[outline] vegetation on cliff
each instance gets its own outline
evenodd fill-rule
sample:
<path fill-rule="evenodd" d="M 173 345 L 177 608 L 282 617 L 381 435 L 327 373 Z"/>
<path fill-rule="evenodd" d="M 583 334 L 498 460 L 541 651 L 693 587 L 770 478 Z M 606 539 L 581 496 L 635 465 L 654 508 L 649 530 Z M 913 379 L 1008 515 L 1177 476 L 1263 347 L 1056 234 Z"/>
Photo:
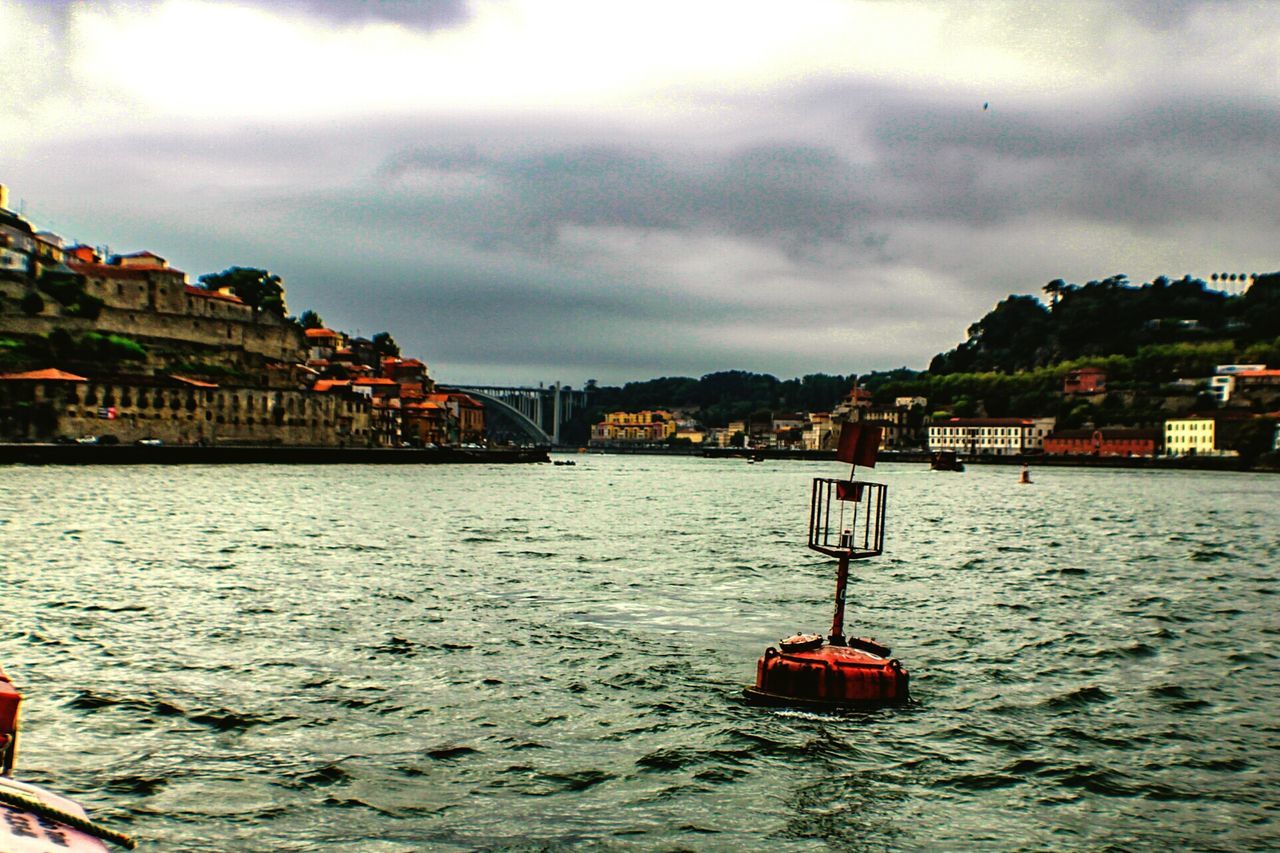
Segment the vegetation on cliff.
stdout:
<path fill-rule="evenodd" d="M 144 363 L 147 359 L 147 350 L 138 342 L 125 336 L 90 332 L 77 336 L 64 329 L 57 329 L 47 335 L 28 338 L 22 340 L 0 338 L 0 371 L 18 371 L 40 366 L 56 365 L 71 370 L 98 372 Z"/>
<path fill-rule="evenodd" d="M 254 310 L 255 315 L 262 312 L 271 313 L 283 318 L 285 312 L 284 291 L 281 278 L 265 270 L 254 268 L 233 266 L 221 272 L 202 275 L 198 279 L 207 289 L 215 291 L 228 289 L 243 302 Z"/>
<path fill-rule="evenodd" d="M 709 426 L 722 426 L 762 411 L 828 411 L 847 393 L 855 379 L 872 393 L 876 403 L 891 403 L 899 396 L 927 397 L 932 414 L 962 416 L 1055 416 L 1063 429 L 1085 425 L 1153 425 L 1174 414 L 1214 406 L 1205 393 L 1178 380 L 1208 377 L 1220 363 L 1280 364 L 1280 272 L 1258 275 L 1241 296 L 1210 289 L 1202 280 L 1158 278 L 1141 286 L 1130 285 L 1123 274 L 1077 286 L 1058 279 L 1045 286 L 1048 305 L 1033 295 L 1011 295 L 968 329 L 966 342 L 933 358 L 928 370 L 895 369 L 856 376 L 816 374 L 790 380 L 740 371 L 717 372 L 699 378 L 669 377 L 594 389 L 591 409 L 582 416 L 585 421 L 612 410 L 683 409 Z M 1064 375 L 1083 366 L 1106 370 L 1108 393 L 1099 401 L 1062 395 Z"/>
<path fill-rule="evenodd" d="M 1055 279 L 1043 288 L 1050 298 L 1049 306 L 1030 295 L 1011 295 L 967 330 L 967 340 L 954 349 L 935 356 L 928 370 L 933 375 L 995 371 L 1010 373 L 1081 359 L 1115 355 L 1134 356 L 1153 346 L 1219 341 L 1236 353 L 1280 335 L 1280 272 L 1258 276 L 1242 296 L 1207 288 L 1203 281 L 1185 277 L 1174 282 L 1162 276 L 1142 286 L 1130 285 L 1123 274 L 1079 286 Z"/>

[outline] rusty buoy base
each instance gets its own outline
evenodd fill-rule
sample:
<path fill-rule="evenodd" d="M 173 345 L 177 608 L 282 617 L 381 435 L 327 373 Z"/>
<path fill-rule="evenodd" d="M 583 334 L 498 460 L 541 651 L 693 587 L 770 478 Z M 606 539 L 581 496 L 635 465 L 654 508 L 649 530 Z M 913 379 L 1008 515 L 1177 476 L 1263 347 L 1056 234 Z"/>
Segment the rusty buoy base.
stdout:
<path fill-rule="evenodd" d="M 887 657 L 889 650 L 870 641 L 850 639 L 848 645 L 825 643 L 794 643 L 790 637 L 781 650 L 770 647 L 758 661 L 756 684 L 743 690 L 747 700 L 757 704 L 782 705 L 820 709 L 859 708 L 905 703 L 908 698 L 909 675 L 897 659 Z M 867 650 L 868 645 L 885 654 Z"/>

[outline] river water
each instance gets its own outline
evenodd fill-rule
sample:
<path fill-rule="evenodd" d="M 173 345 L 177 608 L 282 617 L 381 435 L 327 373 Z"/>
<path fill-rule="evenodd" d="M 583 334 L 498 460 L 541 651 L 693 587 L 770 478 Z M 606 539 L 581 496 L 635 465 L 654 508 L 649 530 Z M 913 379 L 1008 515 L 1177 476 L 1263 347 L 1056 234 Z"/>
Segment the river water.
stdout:
<path fill-rule="evenodd" d="M 976 466 L 959 475 L 884 464 L 871 477 L 890 485 L 886 555 L 855 565 L 848 616 L 851 632 L 888 641 L 913 675 L 910 706 L 842 715 L 758 709 L 740 701 L 762 649 L 796 630 L 828 627 L 834 563 L 804 548 L 810 478 L 842 474 L 839 464 L 578 454 L 576 466 L 0 468 L 0 660 L 27 697 L 19 777 L 70 794 L 153 850 L 746 849 L 1242 849 L 1280 846 L 1279 476 L 1048 468 L 1019 486 L 1016 468 Z"/>

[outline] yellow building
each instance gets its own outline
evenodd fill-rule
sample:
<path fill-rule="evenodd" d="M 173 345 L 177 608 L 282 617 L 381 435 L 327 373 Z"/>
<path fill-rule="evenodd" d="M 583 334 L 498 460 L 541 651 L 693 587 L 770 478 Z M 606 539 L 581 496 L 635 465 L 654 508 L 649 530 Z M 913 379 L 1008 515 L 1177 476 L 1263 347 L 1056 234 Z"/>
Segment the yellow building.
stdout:
<path fill-rule="evenodd" d="M 1170 419 L 1164 423 L 1164 440 L 1165 452 L 1171 456 L 1212 454 L 1216 452 L 1216 423 L 1214 418 L 1201 416 L 1189 416 L 1184 418 Z"/>
<path fill-rule="evenodd" d="M 664 442 L 676 434 L 677 424 L 671 412 L 663 410 L 646 410 L 638 412 L 613 412 L 605 414 L 605 420 L 594 425 L 591 440 L 592 444 L 630 443 L 635 444 Z"/>

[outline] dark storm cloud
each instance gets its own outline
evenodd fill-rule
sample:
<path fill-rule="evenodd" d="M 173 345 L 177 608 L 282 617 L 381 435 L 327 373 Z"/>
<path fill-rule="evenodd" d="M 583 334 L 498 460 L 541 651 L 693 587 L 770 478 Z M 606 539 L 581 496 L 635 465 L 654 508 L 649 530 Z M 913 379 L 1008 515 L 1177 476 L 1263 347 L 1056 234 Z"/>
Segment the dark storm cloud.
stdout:
<path fill-rule="evenodd" d="M 1184 221 L 1248 204 L 1257 216 L 1277 221 L 1280 199 L 1263 188 L 1280 176 L 1280 116 L 1275 111 L 1233 101 L 1218 100 L 1194 103 L 1164 102 L 1147 105 L 1095 106 L 1066 113 L 1015 109 L 979 119 L 917 107 L 881 115 L 874 134 L 883 189 L 875 198 L 879 208 L 901 216 L 997 223 L 1043 211 L 1125 223 L 1135 227 Z"/>
<path fill-rule="evenodd" d="M 384 163 L 383 174 L 392 180 L 416 176 L 425 208 L 439 203 L 437 224 L 484 243 L 554 240 L 555 226 L 574 225 L 722 231 L 792 250 L 828 240 L 879 241 L 896 226 L 926 221 L 970 226 L 992 226 L 1037 215 L 1115 222 L 1139 229 L 1214 217 L 1247 205 L 1255 219 L 1280 223 L 1280 196 L 1269 190 L 1280 183 L 1280 118 L 1272 109 L 1219 99 L 1190 104 L 1175 101 L 1069 110 L 1005 108 L 997 115 L 940 103 L 917 102 L 877 108 L 867 122 L 870 151 L 855 165 L 834 146 L 775 143 L 697 157 L 681 152 L 618 145 L 485 154 L 476 145 L 425 147 L 399 152 Z M 431 201 L 430 176 L 469 178 L 478 189 L 464 201 Z"/>
<path fill-rule="evenodd" d="M 387 161 L 381 172 L 394 180 L 411 176 L 460 176 L 475 180 L 481 189 L 469 200 L 472 204 L 488 193 L 491 215 L 481 220 L 458 217 L 451 208 L 441 222 L 468 229 L 477 222 L 500 223 L 509 236 L 524 231 L 552 241 L 557 225 L 636 227 L 675 230 L 711 230 L 747 237 L 789 248 L 846 237 L 851 224 L 865 208 L 859 189 L 856 170 L 829 149 L 791 144 L 761 145 L 717 156 L 694 158 L 672 152 L 617 145 L 552 149 L 534 154 L 487 155 L 479 153 L 475 146 L 423 148 L 400 152 Z M 485 241 L 496 239 L 492 229 L 484 226 L 475 236 Z"/>
<path fill-rule="evenodd" d="M 297 11 L 340 24 L 360 24 L 372 22 L 390 22 L 427 30 L 455 27 L 465 23 L 470 17 L 467 0 L 262 0 L 255 5 L 268 10 Z"/>
<path fill-rule="evenodd" d="M 1220 269 L 1238 252 L 1264 266 L 1280 224 L 1280 127 L 1274 90 L 1217 89 L 1181 72 L 1182 34 L 1204 26 L 1205 17 L 1180 5 L 1154 27 L 1155 5 L 1134 2 L 1120 7 L 1120 22 L 1094 8 L 1099 22 L 1171 34 L 1146 61 L 1098 84 L 1081 83 L 1024 95 L 927 85 L 886 77 L 811 74 L 771 87 L 713 92 L 695 108 L 698 119 L 636 105 L 618 111 L 447 109 L 311 121 L 307 117 L 134 123 L 124 114 L 112 129 L 47 143 L 2 178 L 55 215 L 48 220 L 80 240 L 158 251 L 195 275 L 236 263 L 268 267 L 286 276 L 291 310 L 316 309 L 335 326 L 368 334 L 385 328 L 453 381 L 555 379 L 561 367 L 610 381 L 740 367 L 786 375 L 924 364 L 963 338 L 965 327 L 1009 292 L 1034 292 L 1056 276 L 1082 281 L 1120 271 L 1181 274 L 1165 265 L 1171 249 L 1195 242 L 1183 259 L 1204 256 Z M 465 22 L 465 4 L 265 2 L 251 4 L 336 27 L 381 21 L 421 30 Z M 47 7 L 47 14 L 65 20 L 64 5 Z"/>

